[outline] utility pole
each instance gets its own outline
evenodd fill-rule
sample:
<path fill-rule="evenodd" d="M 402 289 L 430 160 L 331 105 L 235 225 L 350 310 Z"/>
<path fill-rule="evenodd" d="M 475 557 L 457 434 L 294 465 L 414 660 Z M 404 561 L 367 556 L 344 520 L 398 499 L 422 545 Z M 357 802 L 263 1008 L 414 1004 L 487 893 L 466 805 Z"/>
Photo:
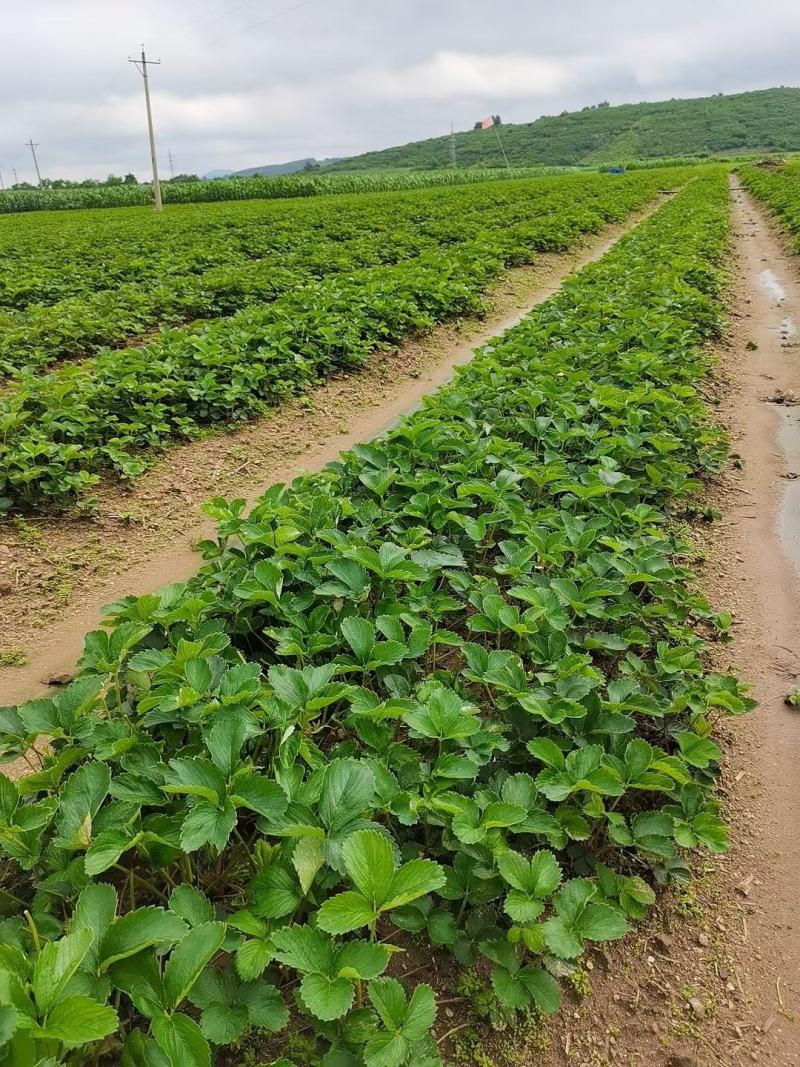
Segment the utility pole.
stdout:
<path fill-rule="evenodd" d="M 155 202 L 155 210 L 159 213 L 162 209 L 161 191 L 158 171 L 156 149 L 149 89 L 148 63 L 152 65 L 160 65 L 160 61 L 147 60 L 144 48 L 142 45 L 141 59 L 129 59 L 137 68 L 142 76 L 144 84 L 147 117 Z"/>
<path fill-rule="evenodd" d="M 15 166 L 12 166 L 12 171 L 14 178 L 14 184 L 17 185 L 18 183 L 18 178 L 17 171 Z"/>
<path fill-rule="evenodd" d="M 2 165 L 0 165 L 0 191 L 4 191 L 6 189 L 5 188 L 2 175 Z"/>
<path fill-rule="evenodd" d="M 173 157 L 171 150 L 169 150 L 168 155 L 170 169 L 171 179 L 174 180 L 175 176 L 174 164 Z"/>
<path fill-rule="evenodd" d="M 36 172 L 39 188 L 42 188 L 42 181 L 35 149 L 40 146 L 38 143 L 34 144 L 30 138 L 26 144 L 30 148 L 32 155 Z"/>
<path fill-rule="evenodd" d="M 451 121 L 450 150 L 450 158 L 451 166 L 455 169 L 457 165 L 456 152 L 456 146 L 453 121 Z"/>

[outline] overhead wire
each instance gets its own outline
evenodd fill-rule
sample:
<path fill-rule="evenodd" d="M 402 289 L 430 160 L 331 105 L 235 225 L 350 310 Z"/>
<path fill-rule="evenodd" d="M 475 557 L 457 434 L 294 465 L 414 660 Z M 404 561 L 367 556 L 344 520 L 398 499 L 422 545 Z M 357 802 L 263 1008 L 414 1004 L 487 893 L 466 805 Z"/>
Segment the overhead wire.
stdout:
<path fill-rule="evenodd" d="M 288 14 L 298 10 L 312 3 L 316 2 L 316 0 L 301 0 L 301 2 L 293 6 L 280 11 L 269 17 L 258 22 L 243 27 L 243 31 L 251 30 L 272 22 Z"/>

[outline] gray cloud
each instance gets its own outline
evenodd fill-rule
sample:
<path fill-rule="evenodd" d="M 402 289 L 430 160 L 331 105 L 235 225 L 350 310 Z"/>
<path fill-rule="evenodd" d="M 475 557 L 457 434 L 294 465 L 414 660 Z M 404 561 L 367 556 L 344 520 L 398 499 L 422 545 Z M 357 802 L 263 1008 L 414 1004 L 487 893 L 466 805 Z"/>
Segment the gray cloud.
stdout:
<path fill-rule="evenodd" d="M 127 59 L 144 40 L 150 53 L 164 62 L 153 74 L 153 100 L 162 166 L 170 149 L 180 170 L 202 172 L 215 167 L 237 168 L 310 155 L 342 155 L 444 133 L 452 121 L 463 130 L 488 111 L 501 113 L 506 121 L 525 121 L 607 98 L 614 103 L 790 84 L 795 80 L 800 39 L 800 6 L 793 0 L 668 0 L 562 1 L 559 7 L 537 0 L 309 0 L 294 11 L 290 0 L 49 0 L 2 1 L 4 63 L 0 70 L 0 163 L 8 180 L 13 164 L 21 177 L 31 178 L 32 165 L 24 143 L 30 135 L 39 142 L 42 171 L 49 176 L 101 176 L 131 170 L 145 178 L 148 165 L 141 82 Z"/>

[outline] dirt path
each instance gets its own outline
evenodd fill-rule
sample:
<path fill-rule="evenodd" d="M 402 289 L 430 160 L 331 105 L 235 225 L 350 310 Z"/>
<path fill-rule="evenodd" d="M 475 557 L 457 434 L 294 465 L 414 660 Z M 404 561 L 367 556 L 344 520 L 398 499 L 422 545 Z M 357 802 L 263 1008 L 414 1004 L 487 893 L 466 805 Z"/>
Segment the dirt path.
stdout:
<path fill-rule="evenodd" d="M 725 472 L 709 486 L 706 502 L 723 514 L 720 520 L 696 531 L 700 584 L 713 605 L 734 611 L 733 641 L 714 656 L 720 670 L 734 669 L 750 683 L 760 707 L 755 714 L 722 726 L 726 755 L 722 790 L 733 839 L 730 855 L 703 859 L 696 884 L 667 894 L 647 927 L 591 962 L 592 995 L 563 1012 L 550 1031 L 550 1053 L 534 1061 L 538 1067 L 570 1065 L 646 1067 L 736 1067 L 756 1063 L 785 1067 L 800 1066 L 800 773 L 800 713 L 784 705 L 785 694 L 800 686 L 800 480 L 786 476 L 800 473 L 800 408 L 792 402 L 800 387 L 800 260 L 786 252 L 760 207 L 733 180 L 734 278 L 727 340 L 708 397 L 731 438 L 733 454 Z"/>
<path fill-rule="evenodd" d="M 132 592 L 140 595 L 189 577 L 200 564 L 192 545 L 214 533 L 214 522 L 201 520 L 200 504 L 216 495 L 256 499 L 271 483 L 288 482 L 304 470 L 317 470 L 350 446 L 379 434 L 451 376 L 455 366 L 468 360 L 475 348 L 517 324 L 530 309 L 548 297 L 569 273 L 600 257 L 623 235 L 659 206 L 661 198 L 622 224 L 610 226 L 564 255 L 541 256 L 533 266 L 511 270 L 486 297 L 492 311 L 483 319 L 439 326 L 424 339 L 408 343 L 396 352 L 376 354 L 359 372 L 335 378 L 304 397 L 287 402 L 274 412 L 239 429 L 174 447 L 129 490 L 115 483 L 101 488 L 97 513 L 90 519 L 71 517 L 14 520 L 0 527 L 0 605 L 3 621 L 0 642 L 0 705 L 20 702 L 46 692 L 48 678 L 69 675 L 82 648 L 84 634 L 98 625 L 102 607 Z"/>

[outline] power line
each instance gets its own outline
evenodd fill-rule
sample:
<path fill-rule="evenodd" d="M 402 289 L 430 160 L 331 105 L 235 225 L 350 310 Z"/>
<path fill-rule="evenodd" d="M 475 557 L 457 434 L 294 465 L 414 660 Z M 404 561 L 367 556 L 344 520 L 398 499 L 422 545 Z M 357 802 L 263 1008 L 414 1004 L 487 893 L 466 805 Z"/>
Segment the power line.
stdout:
<path fill-rule="evenodd" d="M 246 31 L 254 29 L 272 22 L 309 4 L 315 2 L 315 0 L 301 0 L 301 2 L 291 7 L 278 12 L 272 16 L 242 28 Z"/>
<path fill-rule="evenodd" d="M 256 0 L 239 0 L 239 2 L 235 4 L 227 10 L 224 10 L 209 22 L 207 25 L 211 26 L 219 22 L 241 10 L 255 1 Z"/>
<path fill-rule="evenodd" d="M 35 149 L 39 147 L 39 143 L 34 144 L 31 138 L 26 144 L 30 149 L 32 154 L 38 182 L 39 188 L 42 188 L 42 181 Z"/>
<path fill-rule="evenodd" d="M 161 61 L 147 60 L 144 48 L 142 45 L 141 59 L 129 59 L 129 62 L 133 63 L 142 75 L 144 86 L 152 170 L 155 201 L 155 210 L 160 213 L 162 209 L 161 187 L 159 179 L 154 131 L 149 89 L 148 63 L 152 65 L 160 65 Z"/>

